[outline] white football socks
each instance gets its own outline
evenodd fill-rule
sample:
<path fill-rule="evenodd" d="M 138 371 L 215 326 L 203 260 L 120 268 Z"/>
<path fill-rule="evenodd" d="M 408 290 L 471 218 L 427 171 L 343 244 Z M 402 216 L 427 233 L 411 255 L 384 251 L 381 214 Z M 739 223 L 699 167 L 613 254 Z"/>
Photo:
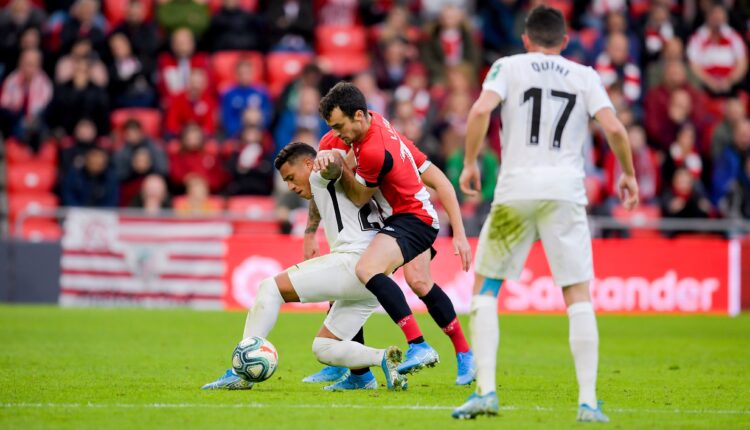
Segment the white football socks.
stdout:
<path fill-rule="evenodd" d="M 481 395 L 496 391 L 496 362 L 499 339 L 499 331 L 497 309 L 497 297 L 482 295 L 475 295 L 472 299 L 470 324 L 472 345 L 477 369 L 477 393 Z"/>
<path fill-rule="evenodd" d="M 284 301 L 273 278 L 266 278 L 260 284 L 253 306 L 248 312 L 244 329 L 243 339 L 252 336 L 267 337 L 275 324 L 281 307 Z"/>
<path fill-rule="evenodd" d="M 384 355 L 384 350 L 371 348 L 356 342 L 319 337 L 315 337 L 312 347 L 315 356 L 321 363 L 329 365 L 356 369 L 374 366 L 380 366 Z"/>
<path fill-rule="evenodd" d="M 567 310 L 569 318 L 569 340 L 575 366 L 576 374 L 579 386 L 579 395 L 578 404 L 586 404 L 593 408 L 597 408 L 596 385 L 598 362 L 598 346 L 599 340 L 596 319 L 591 302 L 578 302 L 569 306 Z"/>

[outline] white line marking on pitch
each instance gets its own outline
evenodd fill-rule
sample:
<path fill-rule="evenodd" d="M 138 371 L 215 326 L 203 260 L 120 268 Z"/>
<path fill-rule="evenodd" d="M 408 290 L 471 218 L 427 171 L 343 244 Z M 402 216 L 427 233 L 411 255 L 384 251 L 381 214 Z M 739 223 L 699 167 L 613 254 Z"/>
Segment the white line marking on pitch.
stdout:
<path fill-rule="evenodd" d="M 120 408 L 175 409 L 196 408 L 219 409 L 268 408 L 303 409 L 330 409 L 334 408 L 359 409 L 404 410 L 452 410 L 454 406 L 436 405 L 381 405 L 331 404 L 327 405 L 321 404 L 272 404 L 252 402 L 243 404 L 180 403 L 116 403 L 112 404 L 98 403 L 0 403 L 0 408 L 12 409 L 17 408 L 61 408 L 65 409 L 86 408 Z M 625 413 L 653 413 L 686 414 L 740 415 L 750 415 L 750 409 L 746 410 L 681 409 L 677 408 L 673 409 L 608 408 L 606 412 Z M 527 410 L 540 411 L 567 411 L 573 408 L 533 407 L 522 407 L 509 405 L 499 407 L 503 411 Z"/>

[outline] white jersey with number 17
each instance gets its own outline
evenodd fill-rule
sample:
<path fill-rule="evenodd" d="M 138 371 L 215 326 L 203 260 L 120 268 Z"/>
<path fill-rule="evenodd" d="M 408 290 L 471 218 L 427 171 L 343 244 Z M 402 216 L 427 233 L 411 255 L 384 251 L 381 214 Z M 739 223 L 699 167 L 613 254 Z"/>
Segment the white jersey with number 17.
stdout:
<path fill-rule="evenodd" d="M 501 114 L 503 126 L 501 131 L 502 161 L 494 201 L 500 203 L 517 200 L 563 200 L 581 204 L 587 203 L 583 181 L 584 177 L 583 145 L 587 139 L 589 118 L 603 108 L 613 107 L 597 73 L 591 68 L 577 64 L 558 55 L 550 55 L 539 53 L 528 53 L 501 58 L 494 63 L 483 83 L 483 89 L 497 93 L 502 99 Z"/>

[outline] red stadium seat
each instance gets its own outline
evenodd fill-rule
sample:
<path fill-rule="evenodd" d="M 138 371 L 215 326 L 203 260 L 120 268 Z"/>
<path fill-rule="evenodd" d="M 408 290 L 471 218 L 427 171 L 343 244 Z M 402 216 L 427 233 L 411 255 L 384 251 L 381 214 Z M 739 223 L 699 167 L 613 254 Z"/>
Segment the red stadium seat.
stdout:
<path fill-rule="evenodd" d="M 639 228 L 638 225 L 644 225 L 646 222 L 659 220 L 661 217 L 661 212 L 659 207 L 654 205 L 642 205 L 631 211 L 627 211 L 622 205 L 616 205 L 612 211 L 612 215 L 615 219 L 627 222 L 635 227 L 629 229 L 631 237 L 649 238 L 660 237 L 660 233 L 658 229 L 644 228 Z"/>
<path fill-rule="evenodd" d="M 252 221 L 234 221 L 233 223 L 234 234 L 241 235 L 268 234 L 279 233 L 279 222 L 275 220 L 259 221 L 261 220 L 254 220 Z"/>
<path fill-rule="evenodd" d="M 103 0 L 102 4 L 105 16 L 111 28 L 115 27 L 126 19 L 127 10 L 131 1 L 125 0 Z M 145 14 L 145 19 L 148 20 L 152 19 L 154 7 L 153 0 L 138 0 L 142 3 Z"/>
<path fill-rule="evenodd" d="M 162 114 L 158 109 L 146 108 L 126 108 L 113 111 L 111 115 L 111 126 L 114 132 L 119 135 L 122 127 L 127 120 L 131 119 L 135 119 L 140 122 L 145 134 L 152 138 L 159 138 L 161 134 L 162 120 Z"/>
<path fill-rule="evenodd" d="M 275 219 L 275 213 L 276 205 L 273 197 L 261 196 L 237 196 L 228 198 L 228 211 L 232 214 L 237 215 L 241 215 L 253 220 L 270 220 Z"/>
<path fill-rule="evenodd" d="M 62 230 L 60 226 L 56 221 L 48 219 L 31 219 L 23 223 L 21 234 L 24 239 L 34 242 L 47 241 L 57 241 L 61 239 L 62 235 Z"/>
<path fill-rule="evenodd" d="M 51 193 L 45 192 L 19 192 L 15 193 L 10 193 L 8 197 L 9 203 L 9 218 L 11 223 L 16 219 L 18 215 L 25 211 L 30 215 L 38 214 L 43 210 L 52 210 L 58 208 L 59 204 L 57 196 Z"/>
<path fill-rule="evenodd" d="M 209 196 L 206 201 L 206 205 L 201 211 L 207 214 L 215 214 L 224 210 L 225 204 L 224 198 L 220 196 Z M 173 198 L 172 204 L 175 211 L 186 214 L 190 213 L 187 196 L 184 195 Z"/>
<path fill-rule="evenodd" d="M 269 93 L 274 98 L 281 94 L 286 85 L 300 74 L 305 65 L 312 61 L 314 54 L 302 52 L 272 52 L 266 57 L 267 73 L 269 85 Z"/>
<path fill-rule="evenodd" d="M 249 12 L 253 12 L 257 11 L 258 0 L 240 0 L 240 8 L 244 10 Z M 222 5 L 223 0 L 209 0 L 208 4 L 211 14 L 216 14 Z"/>
<path fill-rule="evenodd" d="M 344 54 L 349 55 L 366 52 L 367 48 L 367 33 L 364 27 L 358 26 L 318 26 L 315 31 L 316 43 L 316 51 L 320 54 Z"/>
<path fill-rule="evenodd" d="M 57 165 L 57 148 L 56 144 L 53 140 L 49 140 L 43 143 L 39 149 L 38 153 L 35 154 L 30 147 L 11 138 L 11 139 L 6 140 L 6 157 L 9 164 L 15 164 L 35 161 L 44 162 L 53 165 Z"/>
<path fill-rule="evenodd" d="M 370 65 L 370 58 L 366 53 L 358 54 L 353 54 L 324 54 L 319 56 L 318 58 L 322 68 L 329 71 L 333 74 L 341 77 L 355 74 L 369 69 Z"/>
<path fill-rule="evenodd" d="M 44 162 L 32 161 L 23 163 L 9 165 L 7 170 L 8 180 L 8 187 L 11 192 L 47 192 L 52 190 L 56 180 L 57 170 L 55 165 Z"/>
<path fill-rule="evenodd" d="M 264 59 L 262 53 L 254 51 L 222 51 L 214 54 L 211 58 L 211 66 L 217 90 L 220 94 L 225 91 L 236 82 L 236 66 L 241 59 L 246 59 L 250 61 L 252 65 L 253 75 L 253 83 L 258 84 L 264 83 Z"/>

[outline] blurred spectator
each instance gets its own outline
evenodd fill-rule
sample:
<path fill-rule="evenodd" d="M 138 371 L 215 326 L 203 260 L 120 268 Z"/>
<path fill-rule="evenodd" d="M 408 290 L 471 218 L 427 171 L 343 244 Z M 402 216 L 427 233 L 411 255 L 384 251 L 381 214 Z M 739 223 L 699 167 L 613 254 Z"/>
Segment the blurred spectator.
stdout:
<path fill-rule="evenodd" d="M 662 83 L 648 90 L 644 98 L 643 106 L 644 112 L 644 124 L 650 139 L 655 141 L 656 146 L 666 151 L 668 147 L 674 140 L 673 129 L 665 130 L 664 125 L 670 122 L 669 118 L 675 114 L 670 108 L 670 101 L 677 90 L 686 92 L 690 107 L 687 113 L 691 121 L 699 127 L 699 132 L 706 120 L 704 107 L 706 98 L 703 92 L 688 83 L 685 64 L 681 61 L 669 61 L 664 67 L 664 78 Z M 679 123 L 688 120 L 679 114 Z"/>
<path fill-rule="evenodd" d="M 126 206 L 140 191 L 143 182 L 148 175 L 155 173 L 152 159 L 149 150 L 145 148 L 140 148 L 135 150 L 129 160 L 130 164 L 127 166 L 128 172 L 127 176 L 120 178 L 120 183 L 119 206 Z"/>
<path fill-rule="evenodd" d="M 82 167 L 75 167 L 69 171 L 64 180 L 61 188 L 62 202 L 64 206 L 107 207 L 118 207 L 118 182 L 114 169 L 110 168 L 108 154 L 104 149 L 94 146 L 87 151 L 84 156 L 84 163 Z"/>
<path fill-rule="evenodd" d="M 665 183 L 671 183 L 674 172 L 678 169 L 683 168 L 690 172 L 696 180 L 700 180 L 703 170 L 703 164 L 701 156 L 696 148 L 696 131 L 694 125 L 688 122 L 684 124 L 678 129 L 675 142 L 670 146 L 669 150 L 665 155 L 662 167 L 662 178 Z"/>
<path fill-rule="evenodd" d="M 172 205 L 171 199 L 168 192 L 166 182 L 161 175 L 152 174 L 145 177 L 142 183 L 140 191 L 129 203 L 128 206 L 138 208 L 142 208 L 147 214 L 158 215 L 162 210 L 171 209 Z"/>
<path fill-rule="evenodd" d="M 164 176 L 168 175 L 168 168 L 167 157 L 163 150 L 144 134 L 142 126 L 138 120 L 134 119 L 130 119 L 125 122 L 122 129 L 123 141 L 123 145 L 117 152 L 114 157 L 115 166 L 117 170 L 118 178 L 122 181 L 131 176 L 132 174 L 133 159 L 137 151 L 144 150 L 148 153 L 154 173 Z"/>
<path fill-rule="evenodd" d="M 499 170 L 499 160 L 497 155 L 484 144 L 481 145 L 478 162 L 481 174 L 481 192 L 476 196 L 467 196 L 460 191 L 459 182 L 460 174 L 463 168 L 463 160 L 464 154 L 463 147 L 459 147 L 447 157 L 445 165 L 445 172 L 455 189 L 458 197 L 462 202 L 462 212 L 467 233 L 472 236 L 478 236 L 484 220 L 489 212 L 493 198 Z"/>
<path fill-rule="evenodd" d="M 443 151 L 443 158 L 447 157 L 455 151 L 457 147 L 462 146 L 466 134 L 467 120 L 469 111 L 473 102 L 473 99 L 470 93 L 456 91 L 448 94 L 436 120 L 435 131 L 440 140 Z"/>
<path fill-rule="evenodd" d="M 289 109 L 282 112 L 278 122 L 274 130 L 274 139 L 276 148 L 273 155 L 279 152 L 286 144 L 290 143 L 293 136 L 294 131 L 300 128 L 312 130 L 316 134 L 318 141 L 329 130 L 328 126 L 318 113 L 318 107 L 320 100 L 320 94 L 316 88 L 310 87 L 302 87 L 299 92 L 298 108 L 294 109 Z"/>
<path fill-rule="evenodd" d="M 664 46 L 661 53 L 660 61 L 653 61 L 647 66 L 646 75 L 646 84 L 647 88 L 651 88 L 664 82 L 665 69 L 668 64 L 675 62 L 687 64 L 685 59 L 684 46 L 682 40 L 675 37 L 665 42 Z M 700 82 L 687 67 L 686 70 L 687 81 L 696 88 L 700 88 Z"/>
<path fill-rule="evenodd" d="M 105 51 L 105 29 L 96 19 L 99 12 L 99 3 L 95 0 L 77 0 L 71 8 L 69 17 L 63 25 L 60 36 L 61 40 L 61 53 L 66 54 L 70 52 L 75 42 L 83 38 L 89 39 L 93 50 L 98 53 L 101 58 Z"/>
<path fill-rule="evenodd" d="M 237 84 L 229 89 L 221 98 L 221 115 L 223 128 L 226 136 L 235 137 L 241 129 L 241 121 L 243 112 L 248 108 L 258 108 L 262 113 L 262 127 L 267 127 L 271 124 L 273 109 L 270 98 L 265 88 L 258 85 L 253 85 L 252 81 L 253 73 L 252 69 L 253 65 L 249 60 L 240 60 L 237 65 Z"/>
<path fill-rule="evenodd" d="M 388 11 L 384 22 L 373 27 L 372 29 L 375 34 L 375 38 L 379 44 L 383 44 L 388 41 L 398 37 L 405 38 L 411 46 L 419 42 L 420 32 L 418 28 L 411 25 L 409 11 L 406 7 L 400 4 L 396 3 Z"/>
<path fill-rule="evenodd" d="M 189 0 L 157 0 L 156 17 L 159 24 L 167 33 L 172 33 L 182 28 L 188 28 L 198 39 L 206 31 L 210 23 L 210 13 L 207 1 Z"/>
<path fill-rule="evenodd" d="M 109 44 L 112 57 L 112 61 L 109 67 L 109 92 L 113 108 L 142 107 L 148 107 L 155 106 L 156 97 L 155 90 L 149 80 L 150 72 L 144 66 L 140 59 L 134 55 L 128 38 L 123 33 L 114 33 L 109 40 Z"/>
<path fill-rule="evenodd" d="M 204 53 L 195 53 L 195 40 L 192 31 L 186 28 L 180 28 L 173 32 L 171 38 L 171 53 L 162 53 L 159 58 L 158 67 L 158 85 L 163 105 L 168 106 L 174 98 L 186 90 L 192 69 L 209 70 L 209 58 Z"/>
<path fill-rule="evenodd" d="M 14 69 L 16 65 L 17 59 L 20 54 L 21 39 L 23 34 L 30 29 L 36 29 L 37 32 L 41 31 L 45 18 L 44 12 L 32 4 L 31 0 L 11 0 L 7 6 L 0 11 L 0 77 L 4 77 Z"/>
<path fill-rule="evenodd" d="M 184 191 L 187 178 L 192 174 L 196 174 L 206 179 L 212 193 L 219 193 L 226 182 L 227 176 L 218 155 L 206 150 L 203 132 L 198 124 L 188 123 L 182 131 L 179 150 L 169 156 L 169 177 L 173 187 L 178 195 Z"/>
<path fill-rule="evenodd" d="M 642 34 L 643 54 L 643 63 L 646 67 L 651 63 L 661 58 L 662 52 L 668 42 L 681 36 L 682 34 L 682 29 L 678 22 L 671 16 L 668 5 L 662 2 L 655 1 L 650 4 L 648 13 L 645 19 L 641 33 Z"/>
<path fill-rule="evenodd" d="M 292 0 L 277 0 L 269 3 L 266 13 L 266 19 L 269 29 L 269 36 L 271 49 L 286 50 L 309 50 L 312 46 L 314 27 L 315 23 L 312 2 L 308 1 Z"/>
<path fill-rule="evenodd" d="M 612 10 L 606 14 L 604 32 L 596 40 L 591 50 L 593 55 L 589 58 L 589 62 L 596 62 L 599 56 L 606 48 L 609 43 L 609 39 L 612 35 L 621 34 L 625 36 L 627 41 L 627 55 L 626 59 L 636 65 L 641 64 L 641 39 L 629 26 L 627 17 L 624 12 Z"/>
<path fill-rule="evenodd" d="M 38 129 L 43 127 L 42 121 L 45 110 L 53 97 L 53 87 L 50 80 L 41 68 L 42 62 L 42 53 L 37 50 L 24 51 L 21 55 L 18 69 L 13 71 L 3 82 L 0 98 L 0 130 L 5 137 L 12 135 L 20 136 L 30 129 Z"/>
<path fill-rule="evenodd" d="M 408 101 L 412 104 L 413 113 L 424 123 L 431 109 L 432 98 L 428 86 L 427 70 L 421 63 L 413 62 L 408 66 L 404 83 L 395 90 L 393 99 L 397 103 Z"/>
<path fill-rule="evenodd" d="M 747 118 L 747 113 L 744 103 L 739 98 L 729 98 L 726 103 L 725 114 L 722 121 L 714 128 L 711 138 L 711 147 L 710 152 L 711 160 L 718 160 L 724 149 L 731 145 L 734 138 L 734 130 L 740 122 Z"/>
<path fill-rule="evenodd" d="M 272 152 L 268 150 L 263 141 L 264 137 L 263 130 L 257 127 L 244 127 L 240 134 L 239 147 L 230 157 L 228 161 L 228 170 L 231 176 L 231 180 L 227 188 L 227 194 L 232 195 L 271 195 L 273 191 L 274 175 Z"/>
<path fill-rule="evenodd" d="M 726 203 L 722 201 L 728 197 L 734 187 L 744 168 L 744 161 L 750 154 L 750 120 L 744 118 L 734 128 L 732 145 L 725 148 L 721 153 L 719 158 L 715 161 L 712 182 L 712 202 L 719 207 L 726 207 Z"/>
<path fill-rule="evenodd" d="M 352 82 L 364 95 L 368 104 L 368 109 L 381 113 L 387 112 L 388 100 L 386 93 L 380 90 L 376 82 L 374 74 L 370 71 L 364 71 L 354 76 Z"/>
<path fill-rule="evenodd" d="M 101 61 L 97 52 L 93 51 L 91 40 L 86 38 L 75 41 L 69 53 L 58 60 L 55 69 L 55 83 L 59 84 L 68 81 L 72 79 L 76 60 L 84 60 L 88 62 L 90 66 L 91 81 L 99 86 L 106 87 L 108 83 L 108 73 L 106 65 Z"/>
<path fill-rule="evenodd" d="M 382 57 L 374 62 L 374 67 L 377 78 L 377 84 L 380 89 L 392 91 L 402 84 L 406 75 L 409 62 L 409 43 L 402 37 L 398 36 L 384 42 L 382 46 Z"/>
<path fill-rule="evenodd" d="M 660 180 L 657 157 L 653 150 L 647 146 L 645 132 L 642 127 L 635 125 L 628 128 L 628 134 L 631 146 L 632 155 L 635 172 L 639 187 L 639 195 L 640 201 L 644 204 L 648 204 L 653 203 L 658 196 L 657 193 Z M 616 201 L 618 193 L 617 182 L 622 173 L 622 169 L 620 165 L 616 160 L 614 153 L 610 151 L 607 154 L 604 165 L 605 178 L 607 189 L 607 196 Z"/>
<path fill-rule="evenodd" d="M 639 100 L 641 95 L 641 75 L 640 68 L 629 59 L 629 43 L 625 33 L 616 33 L 610 34 L 607 40 L 606 50 L 599 55 L 596 61 L 595 69 L 599 74 L 605 87 L 608 88 L 617 83 L 621 84 L 626 100 L 631 104 Z"/>
<path fill-rule="evenodd" d="M 716 4 L 711 7 L 705 24 L 698 29 L 691 37 L 688 46 L 687 52 L 691 67 L 706 89 L 713 96 L 725 96 L 733 94 L 737 91 L 738 85 L 744 78 L 748 68 L 746 46 L 740 35 L 727 24 L 727 12 L 721 4 Z"/>
<path fill-rule="evenodd" d="M 464 63 L 471 65 L 475 74 L 479 61 L 479 49 L 472 36 L 470 25 L 464 14 L 463 10 L 452 4 L 448 4 L 441 10 L 439 20 L 428 25 L 425 31 L 425 37 L 422 47 L 422 53 L 421 57 L 429 72 L 431 83 L 443 81 L 445 66 L 449 66 Z"/>
<path fill-rule="evenodd" d="M 184 199 L 179 199 L 174 202 L 174 208 L 178 215 L 207 215 L 220 213 L 223 208 L 219 201 L 211 198 L 208 182 L 206 179 L 198 174 L 190 174 L 185 180 L 186 195 Z"/>
<path fill-rule="evenodd" d="M 309 63 L 303 67 L 302 71 L 299 77 L 290 82 L 286 87 L 275 103 L 274 122 L 276 123 L 284 110 L 293 109 L 297 106 L 299 99 L 299 95 L 301 88 L 309 86 L 318 89 L 321 95 L 326 94 L 331 87 L 337 83 L 339 79 L 322 71 L 320 67 L 314 63 Z"/>
<path fill-rule="evenodd" d="M 655 148 L 663 152 L 668 152 L 670 145 L 675 141 L 678 129 L 684 124 L 691 120 L 693 112 L 693 103 L 689 92 L 684 89 L 676 89 L 670 93 L 667 109 L 667 115 L 663 119 L 661 123 L 657 123 L 652 127 L 648 127 L 651 119 L 647 117 L 646 124 L 649 131 L 649 140 Z"/>
<path fill-rule="evenodd" d="M 359 24 L 359 6 L 360 0 L 318 0 L 314 2 L 315 8 L 316 25 L 339 26 L 353 26 Z"/>
<path fill-rule="evenodd" d="M 95 123 L 87 118 L 80 119 L 75 127 L 72 141 L 65 142 L 61 149 L 59 173 L 60 177 L 60 182 L 67 176 L 68 172 L 76 168 L 82 168 L 84 164 L 84 156 L 88 150 L 97 145 L 97 131 Z"/>
<path fill-rule="evenodd" d="M 113 34 L 121 33 L 125 35 L 130 42 L 133 52 L 139 59 L 144 69 L 150 74 L 156 67 L 156 62 L 158 50 L 161 45 L 161 38 L 154 23 L 146 21 L 146 12 L 145 7 L 142 1 L 134 0 L 129 0 L 125 21 L 114 29 Z"/>
<path fill-rule="evenodd" d="M 178 135 L 185 123 L 197 123 L 206 135 L 214 135 L 216 127 L 216 110 L 217 103 L 213 95 L 207 88 L 208 83 L 205 71 L 200 69 L 191 69 L 187 90 L 183 93 L 175 97 L 172 103 L 167 107 L 166 111 L 165 130 L 170 137 Z"/>
<path fill-rule="evenodd" d="M 421 11 L 421 16 L 424 21 L 428 21 L 441 18 L 446 8 L 454 8 L 459 10 L 463 13 L 461 14 L 473 12 L 472 7 L 474 2 L 470 0 L 432 0 L 428 1 L 420 1 Z"/>
<path fill-rule="evenodd" d="M 266 34 L 265 25 L 261 17 L 241 9 L 239 0 L 223 0 L 221 7 L 211 19 L 210 27 L 204 38 L 209 49 L 214 52 L 225 50 L 248 50 L 265 51 Z"/>
<path fill-rule="evenodd" d="M 666 188 L 662 196 L 662 212 L 665 217 L 672 218 L 705 218 L 709 217 L 711 210 L 711 204 L 699 187 L 698 187 L 692 174 L 685 169 L 681 168 L 676 170 L 670 186 Z"/>
<path fill-rule="evenodd" d="M 55 89 L 55 93 L 49 109 L 48 122 L 50 127 L 54 129 L 60 129 L 66 134 L 71 134 L 78 120 L 82 118 L 91 118 L 94 122 L 99 133 L 106 134 L 109 129 L 109 101 L 105 89 L 91 81 L 91 69 L 88 60 L 76 59 L 74 63 L 73 75 L 71 80 L 60 85 Z"/>
<path fill-rule="evenodd" d="M 525 51 L 520 35 L 521 31 L 516 27 L 523 5 L 519 2 L 512 0 L 498 0 L 482 2 L 478 5 L 483 39 L 484 57 L 484 63 L 491 63 L 503 56 L 516 54 Z"/>

